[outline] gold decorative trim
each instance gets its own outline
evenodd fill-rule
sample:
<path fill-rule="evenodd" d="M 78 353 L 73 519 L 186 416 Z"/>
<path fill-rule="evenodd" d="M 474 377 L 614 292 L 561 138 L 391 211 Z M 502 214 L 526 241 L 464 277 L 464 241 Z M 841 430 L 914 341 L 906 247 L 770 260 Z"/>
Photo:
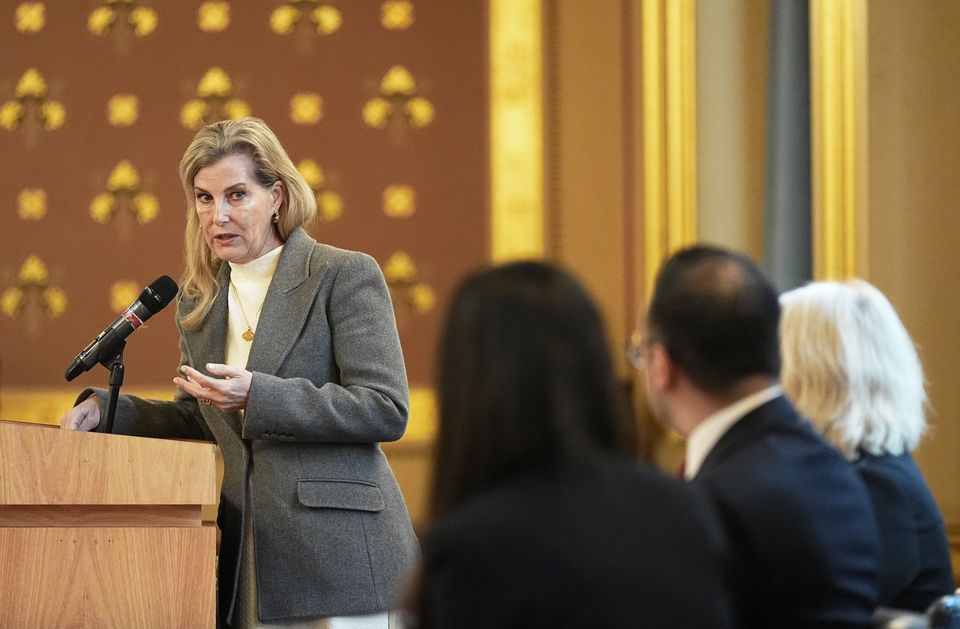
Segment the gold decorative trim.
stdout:
<path fill-rule="evenodd" d="M 541 0 L 489 0 L 490 102 L 490 170 L 491 260 L 496 263 L 523 258 L 541 258 L 545 255 L 544 208 L 542 10 Z"/>
<path fill-rule="evenodd" d="M 695 0 L 642 0 L 642 18 L 641 49 L 643 74 L 642 87 L 643 134 L 642 163 L 644 187 L 644 285 L 647 298 L 652 293 L 655 277 L 661 263 L 671 252 L 696 240 L 697 236 L 696 179 L 696 115 Z"/>
<path fill-rule="evenodd" d="M 868 117 L 867 68 L 867 0 L 812 0 L 810 7 L 811 93 L 814 275 L 816 279 L 839 279 L 855 276 L 865 277 L 867 273 L 867 245 L 868 227 L 867 204 Z"/>

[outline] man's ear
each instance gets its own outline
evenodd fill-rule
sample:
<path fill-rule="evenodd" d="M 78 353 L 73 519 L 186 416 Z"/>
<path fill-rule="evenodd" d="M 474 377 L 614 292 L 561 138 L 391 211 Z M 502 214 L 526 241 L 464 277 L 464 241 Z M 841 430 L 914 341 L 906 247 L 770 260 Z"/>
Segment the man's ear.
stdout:
<path fill-rule="evenodd" d="M 676 383 L 677 379 L 677 365 L 665 347 L 662 343 L 652 343 L 648 350 L 648 363 L 647 367 L 651 384 L 659 391 L 663 391 L 671 389 Z"/>

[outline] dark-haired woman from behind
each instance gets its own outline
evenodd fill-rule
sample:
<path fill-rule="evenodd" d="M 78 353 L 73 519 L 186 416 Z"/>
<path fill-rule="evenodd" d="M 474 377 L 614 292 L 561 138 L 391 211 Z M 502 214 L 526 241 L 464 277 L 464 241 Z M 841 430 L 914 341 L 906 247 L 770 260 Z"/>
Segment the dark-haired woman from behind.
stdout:
<path fill-rule="evenodd" d="M 439 368 L 440 421 L 431 502 L 432 527 L 425 541 L 423 564 L 413 588 L 410 624 L 421 629 L 619 627 L 732 627 L 724 566 L 725 548 L 720 528 L 703 496 L 634 458 L 635 434 L 612 369 L 599 314 L 584 289 L 567 273 L 545 264 L 524 261 L 480 272 L 460 286 L 446 319 Z"/>

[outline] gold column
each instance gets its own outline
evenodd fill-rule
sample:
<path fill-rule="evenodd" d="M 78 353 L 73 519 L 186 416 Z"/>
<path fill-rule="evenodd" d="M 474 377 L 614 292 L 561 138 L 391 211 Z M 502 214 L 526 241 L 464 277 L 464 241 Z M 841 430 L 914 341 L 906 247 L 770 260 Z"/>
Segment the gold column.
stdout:
<path fill-rule="evenodd" d="M 643 129 L 642 163 L 643 175 L 644 275 L 646 296 L 650 295 L 658 268 L 665 257 L 675 250 L 697 239 L 696 202 L 696 117 L 695 0 L 642 0 L 641 8 Z"/>
<path fill-rule="evenodd" d="M 867 275 L 868 216 L 867 211 L 867 140 L 867 0 L 812 0 L 810 6 L 812 152 L 814 278 L 819 279 L 837 279 Z"/>
<path fill-rule="evenodd" d="M 543 168 L 543 108 L 542 13 L 540 0 L 489 0 L 490 102 L 490 168 L 491 260 L 496 263 L 519 258 L 540 258 L 545 254 Z"/>

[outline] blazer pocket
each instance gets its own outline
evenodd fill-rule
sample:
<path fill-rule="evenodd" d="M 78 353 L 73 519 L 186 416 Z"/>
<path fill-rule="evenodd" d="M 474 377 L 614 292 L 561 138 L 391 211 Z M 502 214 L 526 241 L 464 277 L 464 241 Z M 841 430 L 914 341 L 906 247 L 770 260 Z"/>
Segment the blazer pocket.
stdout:
<path fill-rule="evenodd" d="M 384 509 L 384 500 L 380 489 L 377 485 L 361 481 L 347 480 L 300 479 L 297 485 L 297 493 L 300 503 L 306 507 L 319 508 L 341 509 L 372 512 L 378 512 Z"/>

